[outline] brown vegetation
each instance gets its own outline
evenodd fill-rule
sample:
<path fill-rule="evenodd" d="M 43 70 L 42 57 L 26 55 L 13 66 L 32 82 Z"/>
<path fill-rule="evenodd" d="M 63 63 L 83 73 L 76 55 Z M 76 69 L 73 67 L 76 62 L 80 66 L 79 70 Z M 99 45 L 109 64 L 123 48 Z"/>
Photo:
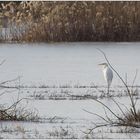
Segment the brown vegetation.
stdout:
<path fill-rule="evenodd" d="M 19 102 L 22 100 L 20 100 L 16 102 L 9 107 L 7 107 L 1 106 L 0 109 L 0 121 L 39 121 L 39 118 L 36 112 L 31 111 L 33 110 L 28 110 L 24 107 L 21 107 L 21 105 L 19 106 Z M 17 107 L 18 104 L 19 107 Z"/>
<path fill-rule="evenodd" d="M 140 13 L 140 2 L 135 2 L 131 1 L 127 2 L 126 1 L 120 2 L 122 1 L 114 2 L 116 1 L 96 2 L 92 1 L 88 2 L 83 1 L 75 2 L 72 1 L 68 2 L 37 2 L 32 1 L 28 2 L 0 2 L 1 6 L 0 13 L 1 17 L 8 17 L 9 22 L 13 22 L 17 25 L 28 25 L 28 29 L 23 33 L 21 38 L 15 37 L 14 36 L 13 40 L 24 41 L 139 41 L 140 39 Z"/>

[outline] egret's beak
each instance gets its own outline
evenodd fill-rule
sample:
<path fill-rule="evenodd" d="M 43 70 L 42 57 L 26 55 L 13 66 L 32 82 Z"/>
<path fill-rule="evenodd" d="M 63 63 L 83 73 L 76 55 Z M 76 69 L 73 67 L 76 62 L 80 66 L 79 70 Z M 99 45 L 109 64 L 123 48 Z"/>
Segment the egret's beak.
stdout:
<path fill-rule="evenodd" d="M 100 66 L 104 65 L 101 63 L 102 64 L 97 64 Z"/>

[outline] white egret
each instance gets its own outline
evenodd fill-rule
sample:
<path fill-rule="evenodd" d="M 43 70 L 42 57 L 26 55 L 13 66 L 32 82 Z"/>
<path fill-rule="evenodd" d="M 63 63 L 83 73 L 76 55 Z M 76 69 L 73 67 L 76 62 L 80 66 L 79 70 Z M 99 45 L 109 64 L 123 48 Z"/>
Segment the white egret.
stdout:
<path fill-rule="evenodd" d="M 101 66 L 103 72 L 104 78 L 107 83 L 108 87 L 108 95 L 109 93 L 109 89 L 112 82 L 113 76 L 113 72 L 110 67 L 109 67 L 107 63 L 102 63 L 98 65 Z"/>

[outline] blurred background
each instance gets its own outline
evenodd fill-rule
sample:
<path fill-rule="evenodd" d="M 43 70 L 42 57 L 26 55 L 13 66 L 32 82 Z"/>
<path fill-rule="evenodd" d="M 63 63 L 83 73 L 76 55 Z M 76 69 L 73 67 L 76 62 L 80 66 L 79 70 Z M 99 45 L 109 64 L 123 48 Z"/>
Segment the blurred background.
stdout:
<path fill-rule="evenodd" d="M 37 2 L 33 1 L 22 1 L 2 2 L 1 0 L 0 5 L 0 41 L 13 41 L 44 42 L 52 42 L 75 41 L 135 41 L 140 41 L 140 1 L 97 1 L 96 2 L 92 1 L 87 2 L 83 1 L 56 1 L 58 2 L 40 1 Z"/>

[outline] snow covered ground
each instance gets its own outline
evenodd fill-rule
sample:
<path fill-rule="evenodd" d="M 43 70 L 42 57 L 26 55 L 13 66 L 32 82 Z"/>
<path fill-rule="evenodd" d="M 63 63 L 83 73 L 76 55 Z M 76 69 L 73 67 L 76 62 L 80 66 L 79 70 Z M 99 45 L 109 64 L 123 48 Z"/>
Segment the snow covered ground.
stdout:
<path fill-rule="evenodd" d="M 135 70 L 140 69 L 139 60 L 139 56 L 140 52 L 139 43 L 71 43 L 49 44 L 41 44 L 1 44 L 0 51 L 0 60 L 6 59 L 6 62 L 1 66 L 0 71 L 1 82 L 7 80 L 13 79 L 21 75 L 20 82 L 18 80 L 7 83 L 6 85 L 14 88 L 1 88 L 1 93 L 6 90 L 5 94 L 1 95 L 0 102 L 5 105 L 10 105 L 15 102 L 19 98 L 29 98 L 20 102 L 20 105 L 32 111 L 34 110 L 40 118 L 38 122 L 2 121 L 0 123 L 0 138 L 78 138 L 140 138 L 139 129 L 126 128 L 122 127 L 103 127 L 96 129 L 90 134 L 85 134 L 98 123 L 103 123 L 102 119 L 96 115 L 91 114 L 95 113 L 105 118 L 107 113 L 111 119 L 115 119 L 113 115 L 109 112 L 100 104 L 94 100 L 85 98 L 76 98 L 69 95 L 88 95 L 103 102 L 108 106 L 116 113 L 122 115 L 118 108 L 111 98 L 107 97 L 102 91 L 106 91 L 106 84 L 104 81 L 101 71 L 97 64 L 105 61 L 101 53 L 95 48 L 99 48 L 104 51 L 115 68 L 124 78 L 127 72 L 127 82 L 131 85 L 135 74 Z M 111 91 L 112 98 L 121 104 L 126 106 L 130 107 L 130 102 L 124 88 L 118 78 L 114 75 Z M 133 98 L 137 98 L 137 109 L 139 106 L 139 93 Z M 140 78 L 138 74 L 136 81 L 136 85 L 140 85 L 139 80 Z M 19 86 L 19 83 L 21 87 L 20 90 L 15 88 L 14 86 Z M 121 106 L 125 111 L 125 106 Z M 93 113 L 89 113 L 84 110 L 86 110 Z M 97 85 L 97 89 L 93 86 Z M 139 87 L 136 88 L 139 92 Z"/>

